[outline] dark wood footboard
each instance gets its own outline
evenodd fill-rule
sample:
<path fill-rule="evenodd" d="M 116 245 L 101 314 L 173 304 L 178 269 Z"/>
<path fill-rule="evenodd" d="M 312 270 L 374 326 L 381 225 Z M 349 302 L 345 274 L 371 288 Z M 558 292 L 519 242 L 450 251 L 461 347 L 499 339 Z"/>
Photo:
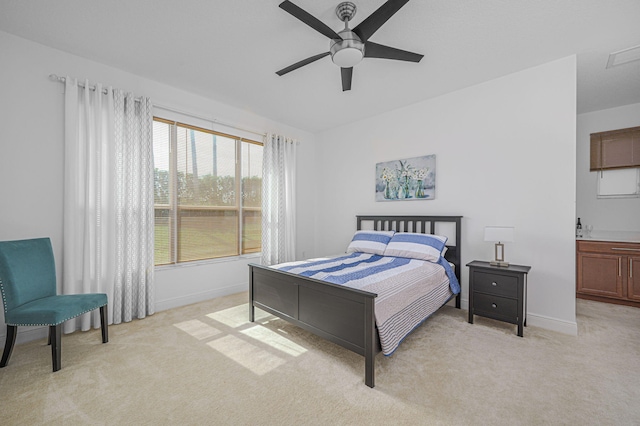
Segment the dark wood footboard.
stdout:
<path fill-rule="evenodd" d="M 374 387 L 374 374 L 375 356 L 379 351 L 375 325 L 374 306 L 375 294 L 296 275 L 255 264 L 250 264 L 250 277 L 249 284 L 250 310 L 249 315 L 250 321 L 254 322 L 254 308 L 257 307 L 305 329 L 317 335 L 365 357 L 365 383 L 370 387 Z"/>
<path fill-rule="evenodd" d="M 365 385 L 374 388 L 375 355 L 381 351 L 375 322 L 375 303 L 376 294 L 286 272 L 255 264 L 250 264 L 249 295 L 249 318 L 252 323 L 255 317 L 254 308 L 259 308 L 365 357 Z M 435 234 L 436 224 L 440 222 L 451 223 L 455 226 L 455 237 L 450 239 L 447 245 L 448 249 L 445 258 L 454 264 L 456 277 L 461 281 L 461 216 L 357 216 L 357 230 L 363 229 L 366 222 L 374 223 L 369 229 L 382 230 L 394 230 L 398 232 L 415 232 Z M 460 293 L 456 297 L 456 307 L 460 309 Z"/>

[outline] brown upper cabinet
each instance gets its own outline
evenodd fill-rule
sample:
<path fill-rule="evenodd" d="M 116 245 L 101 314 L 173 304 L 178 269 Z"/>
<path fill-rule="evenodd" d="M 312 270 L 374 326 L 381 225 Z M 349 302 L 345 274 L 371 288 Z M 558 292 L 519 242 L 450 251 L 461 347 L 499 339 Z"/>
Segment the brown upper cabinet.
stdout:
<path fill-rule="evenodd" d="M 640 127 L 622 129 L 591 134 L 590 147 L 590 171 L 636 167 L 640 167 Z"/>

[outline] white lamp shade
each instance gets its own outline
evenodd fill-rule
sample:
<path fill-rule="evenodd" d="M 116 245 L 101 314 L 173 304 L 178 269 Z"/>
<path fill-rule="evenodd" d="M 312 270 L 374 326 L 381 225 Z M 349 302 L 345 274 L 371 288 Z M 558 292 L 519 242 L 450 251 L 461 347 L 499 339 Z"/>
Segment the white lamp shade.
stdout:
<path fill-rule="evenodd" d="M 515 241 L 514 234 L 514 227 L 502 227 L 490 226 L 484 228 L 484 240 L 494 242 L 511 242 Z"/>

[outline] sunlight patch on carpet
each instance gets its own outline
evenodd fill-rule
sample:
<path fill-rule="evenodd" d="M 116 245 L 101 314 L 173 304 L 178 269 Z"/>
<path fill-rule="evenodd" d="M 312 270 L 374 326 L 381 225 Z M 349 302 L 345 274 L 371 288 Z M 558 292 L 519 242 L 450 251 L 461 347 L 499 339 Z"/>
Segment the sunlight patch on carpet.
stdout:
<path fill-rule="evenodd" d="M 258 375 L 263 375 L 284 364 L 285 360 L 253 345 L 234 336 L 228 335 L 207 343 L 209 346 L 237 363 Z"/>
<path fill-rule="evenodd" d="M 208 314 L 207 316 L 212 319 L 222 323 L 232 328 L 236 328 L 250 323 L 248 319 L 249 317 L 249 305 L 247 303 L 241 305 Z M 259 309 L 255 309 L 255 320 L 258 321 L 271 317 L 272 315 Z"/>
<path fill-rule="evenodd" d="M 179 323 L 174 324 L 174 326 L 200 340 L 211 338 L 223 332 L 199 320 L 190 320 Z"/>
<path fill-rule="evenodd" d="M 270 346 L 287 354 L 296 357 L 306 352 L 308 350 L 283 336 L 273 331 L 258 325 L 241 331 L 244 334 Z"/>

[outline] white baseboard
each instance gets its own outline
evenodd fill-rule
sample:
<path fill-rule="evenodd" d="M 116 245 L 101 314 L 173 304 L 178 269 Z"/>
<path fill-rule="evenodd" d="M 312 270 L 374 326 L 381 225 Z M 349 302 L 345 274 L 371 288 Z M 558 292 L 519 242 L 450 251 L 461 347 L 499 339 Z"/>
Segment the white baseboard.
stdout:
<path fill-rule="evenodd" d="M 463 298 L 461 298 L 461 309 L 464 310 L 468 311 L 468 300 Z M 455 307 L 455 297 L 449 300 L 446 305 L 453 307 Z"/>
<path fill-rule="evenodd" d="M 221 288 L 219 288 L 204 292 L 187 295 L 155 302 L 156 311 L 162 311 L 203 301 L 244 291 L 246 291 L 248 287 L 248 283 L 243 283 Z"/>
<path fill-rule="evenodd" d="M 576 336 L 578 335 L 577 322 L 572 322 L 530 313 L 527 313 L 527 326 L 533 326 L 570 335 Z"/>
<path fill-rule="evenodd" d="M 156 311 L 162 311 L 203 301 L 227 295 L 246 291 L 248 287 L 247 282 L 235 285 L 195 294 L 188 295 L 160 301 L 156 301 L 155 305 Z M 48 327 L 18 327 L 18 333 L 16 339 L 16 345 L 28 342 L 42 338 L 47 338 L 48 334 Z M 4 327 L 0 336 L 0 354 L 6 338 L 6 327 Z"/>
<path fill-rule="evenodd" d="M 155 306 L 157 312 L 191 304 L 244 291 L 248 288 L 246 283 L 235 285 L 195 294 L 188 295 L 160 301 L 156 301 Z M 527 313 L 527 325 L 538 327 L 571 335 L 577 336 L 577 323 L 557 319 L 531 313 Z M 16 340 L 16 344 L 24 343 L 38 339 L 47 337 L 48 327 L 38 327 L 40 328 L 19 329 Z M 461 298 L 461 309 L 468 311 L 468 299 Z M 3 346 L 6 337 L 4 333 L 0 335 L 0 340 Z M 455 307 L 455 299 L 452 299 L 448 304 Z"/>
<path fill-rule="evenodd" d="M 577 336 L 577 322 L 571 322 L 528 312 L 526 317 L 527 319 L 527 326 L 533 326 L 570 335 Z M 461 298 L 461 308 L 468 311 L 469 306 L 468 299 Z M 448 305 L 454 306 L 454 300 L 451 300 Z"/>
<path fill-rule="evenodd" d="M 16 338 L 16 345 L 48 337 L 48 329 L 47 325 L 42 327 L 18 327 L 18 332 Z M 4 347 L 6 336 L 6 328 L 5 326 L 3 332 L 0 336 L 0 342 L 2 342 L 1 351 Z"/>

